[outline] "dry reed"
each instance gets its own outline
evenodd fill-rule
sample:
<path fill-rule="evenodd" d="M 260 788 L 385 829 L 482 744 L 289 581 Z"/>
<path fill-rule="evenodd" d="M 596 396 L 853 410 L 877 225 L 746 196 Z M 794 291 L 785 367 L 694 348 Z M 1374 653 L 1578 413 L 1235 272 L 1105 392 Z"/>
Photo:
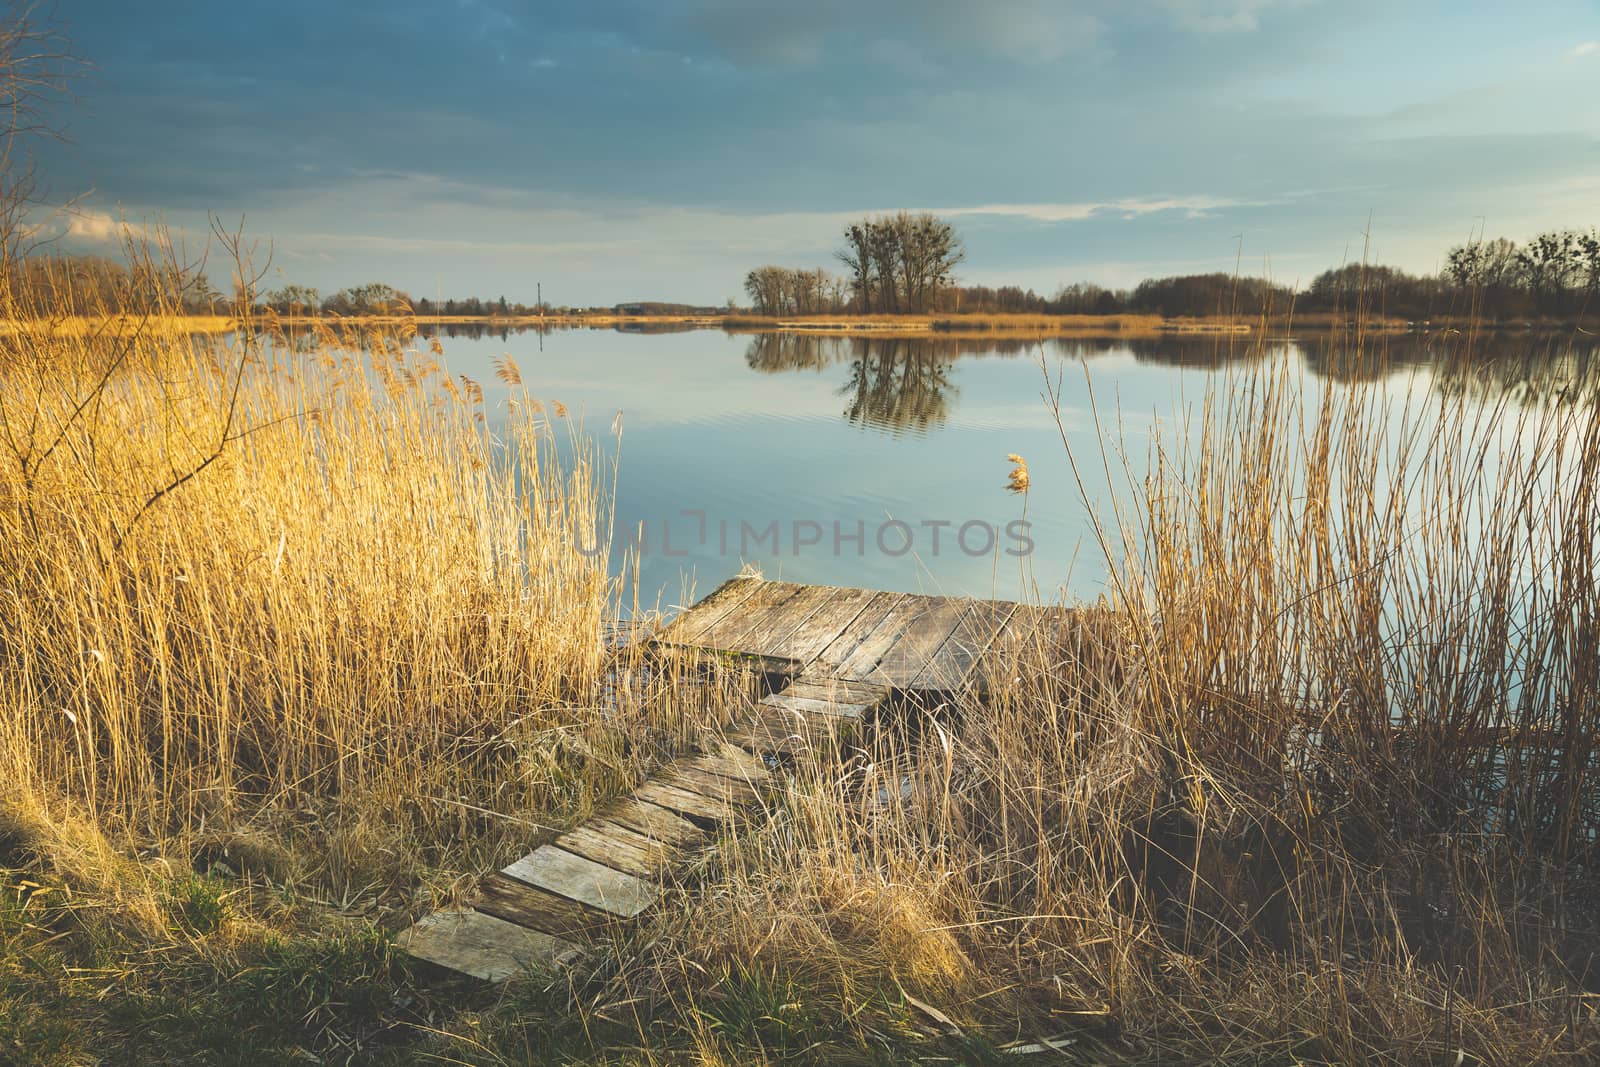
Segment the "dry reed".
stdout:
<path fill-rule="evenodd" d="M 1191 427 L 1152 453 L 1148 476 L 1100 456 L 1073 456 L 1087 506 L 1107 479 L 1125 505 L 1099 532 L 1116 577 L 1102 602 L 989 655 L 990 697 L 897 712 L 869 732 L 853 762 L 805 767 L 768 826 L 729 847 L 700 902 L 653 933 L 648 961 L 606 995 L 647 1017 L 713 1021 L 714 1046 L 830 1060 L 961 1033 L 1140 1062 L 1587 1062 L 1600 1051 L 1592 994 L 1600 932 L 1594 850 L 1600 799 L 1595 783 L 1597 555 L 1600 426 L 1589 403 L 1516 409 L 1422 389 L 1402 399 L 1377 388 L 1328 386 L 1319 396 L 1279 362 L 1218 379 Z M 775 988 L 792 1008 L 763 1022 L 731 1018 L 728 996 L 760 999 Z"/>

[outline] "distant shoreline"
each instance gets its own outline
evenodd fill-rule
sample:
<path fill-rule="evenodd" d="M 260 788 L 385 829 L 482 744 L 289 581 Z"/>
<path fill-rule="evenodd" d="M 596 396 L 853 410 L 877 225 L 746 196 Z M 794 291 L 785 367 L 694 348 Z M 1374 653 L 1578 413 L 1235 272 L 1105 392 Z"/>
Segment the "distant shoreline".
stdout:
<path fill-rule="evenodd" d="M 1547 332 L 1582 328 L 1571 322 L 1474 323 L 1468 320 L 1444 319 L 1418 323 L 1395 319 L 1356 320 L 1325 313 L 1249 320 L 1226 316 L 1170 318 L 1152 315 L 1101 315 L 975 314 L 765 317 L 735 313 L 724 315 L 633 315 L 597 313 L 499 316 L 426 315 L 300 316 L 257 315 L 252 322 L 257 328 L 326 329 L 371 328 L 409 324 L 416 327 L 461 325 L 506 329 L 614 329 L 663 330 L 719 329 L 731 333 L 788 333 L 827 336 L 919 337 L 961 335 L 1000 339 L 1083 337 L 1255 336 L 1288 332 L 1435 333 L 1474 330 L 1484 332 Z M 148 328 L 166 332 L 221 333 L 237 329 L 240 321 L 233 316 L 200 314 L 157 316 L 74 316 L 48 320 L 0 322 L 0 335 L 41 328 L 87 333 L 104 328 Z"/>
<path fill-rule="evenodd" d="M 1253 318 L 1238 316 L 1173 317 L 1137 314 L 1075 315 L 1014 314 L 834 315 L 767 317 L 735 312 L 721 315 L 629 315 L 610 313 L 501 316 L 331 316 L 279 317 L 276 321 L 287 327 L 396 324 L 408 321 L 416 325 L 476 325 L 505 328 L 720 329 L 730 333 L 788 333 L 843 337 L 856 336 L 907 337 L 949 335 L 970 335 L 1002 339 L 1072 337 L 1256 336 L 1281 334 L 1287 331 L 1386 333 L 1423 333 L 1474 330 L 1488 332 L 1571 330 L 1576 324 L 1568 322 L 1477 322 L 1452 318 L 1417 322 L 1394 318 L 1356 319 L 1329 313 Z"/>

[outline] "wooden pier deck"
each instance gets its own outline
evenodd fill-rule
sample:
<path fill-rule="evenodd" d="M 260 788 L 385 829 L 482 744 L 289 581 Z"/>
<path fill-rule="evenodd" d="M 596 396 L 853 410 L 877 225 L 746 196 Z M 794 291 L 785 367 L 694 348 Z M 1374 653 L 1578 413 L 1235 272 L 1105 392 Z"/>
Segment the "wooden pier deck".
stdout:
<path fill-rule="evenodd" d="M 675 760 L 634 791 L 581 825 L 484 878 L 470 906 L 431 914 L 398 936 L 397 945 L 415 957 L 488 981 L 501 981 L 527 969 L 543 969 L 578 956 L 592 939 L 618 932 L 658 902 L 662 877 L 710 842 L 712 833 L 758 809 L 775 782 L 782 761 L 835 753 L 840 729 L 865 720 L 883 705 L 899 702 L 930 702 L 960 690 L 984 690 L 983 654 L 997 643 L 1070 614 L 997 602 L 735 578 L 686 610 L 652 639 L 659 653 L 721 656 L 751 661 L 776 681 L 727 733 L 700 753 Z"/>

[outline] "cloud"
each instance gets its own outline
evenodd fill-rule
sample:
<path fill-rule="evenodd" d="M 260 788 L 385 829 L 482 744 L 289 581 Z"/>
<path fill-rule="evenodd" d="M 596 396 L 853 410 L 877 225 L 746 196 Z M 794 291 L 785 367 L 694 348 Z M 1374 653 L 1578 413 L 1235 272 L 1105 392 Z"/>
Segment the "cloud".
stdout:
<path fill-rule="evenodd" d="M 60 204 L 42 204 L 35 206 L 21 223 L 19 233 L 25 240 L 43 245 L 63 244 L 66 251 L 111 254 L 121 251 L 129 241 L 138 242 L 152 239 L 182 242 L 190 232 L 182 227 L 161 227 L 154 230 L 148 225 L 129 221 L 121 215 L 87 206 L 82 200 Z"/>
<path fill-rule="evenodd" d="M 1020 218 L 1049 223 L 1081 221 L 1104 215 L 1119 215 L 1126 220 L 1160 212 L 1183 211 L 1191 218 L 1203 217 L 1216 210 L 1244 206 L 1261 206 L 1261 201 L 1247 201 L 1205 196 L 1165 198 L 1135 198 L 1096 202 L 1012 204 L 995 204 L 943 209 L 938 214 L 953 216 L 994 216 Z"/>
<path fill-rule="evenodd" d="M 1301 6 L 1306 0 L 1161 0 L 1160 7 L 1164 9 L 1178 28 L 1201 34 L 1236 32 L 1250 32 L 1258 30 L 1262 14 L 1271 9 Z"/>
<path fill-rule="evenodd" d="M 1591 40 L 1579 44 L 1570 50 L 1567 54 L 1570 59 L 1579 59 L 1600 54 L 1600 40 Z"/>
<path fill-rule="evenodd" d="M 893 41 L 902 49 L 920 52 L 955 49 L 1004 60 L 1032 64 L 1051 63 L 1098 39 L 1105 25 L 1095 3 L 1063 3 L 1058 0 L 994 0 L 979 6 L 960 0 L 879 0 L 874 4 L 849 0 L 817 0 L 799 5 L 788 0 L 701 0 L 686 18 L 690 28 L 708 37 L 735 58 L 802 66 L 819 63 L 832 45 L 862 44 L 870 48 L 883 41 Z"/>
<path fill-rule="evenodd" d="M 90 209 L 81 209 L 68 214 L 65 235 L 72 238 L 94 243 L 105 243 L 119 240 L 126 229 L 126 224 L 107 212 Z"/>
<path fill-rule="evenodd" d="M 130 222 L 119 215 L 75 203 L 47 209 L 43 217 L 30 225 L 33 234 L 48 240 L 64 239 L 79 246 L 119 247 L 130 239 L 140 240 L 150 236 L 148 228 L 141 224 Z"/>
<path fill-rule="evenodd" d="M 782 0 L 700 0 L 689 9 L 688 24 L 736 58 L 803 67 L 821 62 L 833 48 L 863 45 L 870 50 L 885 41 L 893 41 L 898 49 L 922 52 L 946 50 L 1031 65 L 1050 64 L 1100 42 L 1113 26 L 1155 25 L 1196 34 L 1254 32 L 1269 9 L 1299 7 L 1312 0 L 1159 0 L 1142 11 L 1115 0 L 994 0 L 980 5 L 961 0 Z"/>

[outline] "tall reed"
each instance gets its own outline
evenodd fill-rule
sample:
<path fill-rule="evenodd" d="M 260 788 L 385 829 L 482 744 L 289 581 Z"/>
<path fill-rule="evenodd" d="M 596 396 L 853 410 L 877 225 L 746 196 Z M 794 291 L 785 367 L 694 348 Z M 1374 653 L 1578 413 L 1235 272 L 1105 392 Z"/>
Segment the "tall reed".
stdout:
<path fill-rule="evenodd" d="M 1600 810 L 1593 749 L 1600 716 L 1595 638 L 1600 434 L 1590 402 L 1520 407 L 1400 377 L 1382 386 L 1307 383 L 1280 360 L 1216 379 L 1191 421 L 1153 445 L 1147 468 L 1122 463 L 1111 424 L 1104 453 L 1072 456 L 1079 486 L 1030 486 L 1099 500 L 1108 481 L 1122 508 L 1102 515 L 1101 545 L 1115 576 L 1103 599 L 989 653 L 987 697 L 891 713 L 844 768 L 809 767 L 771 824 L 725 855 L 717 890 L 655 941 L 654 962 L 612 999 L 670 1006 L 715 1048 L 779 1041 L 844 1055 L 956 1026 L 1010 1038 L 1068 1037 L 1093 1054 L 1158 1061 L 1183 1058 L 1508 1063 L 1600 1052 L 1590 997 L 1600 936 L 1594 847 Z M 714 987 L 776 990 L 806 1010 L 730 1035 L 727 1002 Z"/>
<path fill-rule="evenodd" d="M 64 275 L 29 291 L 10 293 L 5 318 L 27 325 L 0 336 L 0 764 L 14 802 L 66 805 L 100 824 L 156 837 L 273 810 L 323 812 L 328 833 L 367 797 L 371 820 L 407 826 L 425 845 L 451 829 L 461 808 L 542 807 L 556 779 L 514 741 L 590 717 L 603 667 L 603 626 L 615 612 L 616 586 L 607 574 L 608 484 L 598 450 L 570 421 L 545 414 L 524 395 L 503 417 L 485 411 L 481 386 L 450 375 L 436 351 L 402 334 L 323 334 L 294 344 L 243 321 L 232 335 L 199 340 L 157 327 L 174 309 L 160 290 L 102 309 L 91 330 L 50 313 L 71 304 Z"/>

